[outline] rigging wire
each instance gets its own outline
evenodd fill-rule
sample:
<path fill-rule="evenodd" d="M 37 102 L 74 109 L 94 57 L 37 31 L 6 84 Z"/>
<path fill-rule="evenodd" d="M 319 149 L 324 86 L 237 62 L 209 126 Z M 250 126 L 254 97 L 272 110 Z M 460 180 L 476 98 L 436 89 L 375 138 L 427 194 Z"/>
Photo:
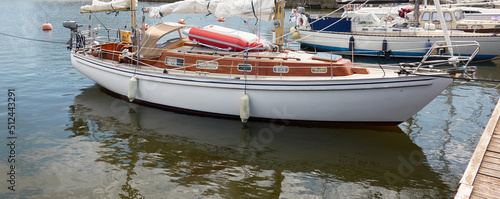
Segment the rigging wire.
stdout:
<path fill-rule="evenodd" d="M 69 44 L 66 42 L 62 42 L 46 40 L 37 39 L 24 37 L 13 35 L 5 33 L 0 32 L 0 35 L 9 36 L 7 37 L 12 37 L 20 39 L 34 41 L 50 43 L 61 44 Z"/>
<path fill-rule="evenodd" d="M 108 34 L 109 33 L 109 29 L 103 24 L 95 14 L 91 12 L 91 13 L 103 27 L 107 30 L 108 30 Z"/>

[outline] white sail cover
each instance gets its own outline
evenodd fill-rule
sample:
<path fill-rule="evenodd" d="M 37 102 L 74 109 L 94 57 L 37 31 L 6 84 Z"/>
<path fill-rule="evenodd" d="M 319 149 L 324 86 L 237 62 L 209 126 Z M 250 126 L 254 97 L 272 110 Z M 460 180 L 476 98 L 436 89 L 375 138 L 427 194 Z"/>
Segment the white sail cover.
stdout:
<path fill-rule="evenodd" d="M 234 0 L 236 1 L 230 0 L 222 0 L 217 7 L 215 14 L 216 17 L 220 17 L 239 16 L 247 18 L 259 18 L 268 21 L 272 20 L 274 13 L 274 6 L 275 8 L 274 0 Z"/>
<path fill-rule="evenodd" d="M 100 12 L 117 10 L 121 10 L 130 8 L 131 4 L 130 5 L 131 0 L 113 0 L 109 2 L 102 2 L 97 0 L 93 0 L 91 5 L 86 5 L 81 7 L 81 12 Z M 134 0 L 136 4 L 137 6 L 137 0 Z"/>
<path fill-rule="evenodd" d="M 160 18 L 175 13 L 179 14 L 194 13 L 202 13 L 213 14 L 217 17 L 222 17 L 239 16 L 247 18 L 257 18 L 268 21 L 272 20 L 274 12 L 274 0 L 186 0 L 155 7 L 148 8 L 150 13 L 150 18 Z"/>
<path fill-rule="evenodd" d="M 214 13 L 218 3 L 219 3 L 219 0 L 183 0 L 185 1 L 180 1 L 156 7 L 148 7 L 149 13 L 150 18 L 160 18 L 169 15 L 173 13 L 179 14 L 198 13 Z"/>

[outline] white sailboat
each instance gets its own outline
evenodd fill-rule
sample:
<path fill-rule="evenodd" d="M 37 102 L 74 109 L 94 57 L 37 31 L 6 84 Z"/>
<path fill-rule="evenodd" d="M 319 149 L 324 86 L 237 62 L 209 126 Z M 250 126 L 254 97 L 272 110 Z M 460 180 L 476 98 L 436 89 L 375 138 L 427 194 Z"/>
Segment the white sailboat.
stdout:
<path fill-rule="evenodd" d="M 437 12 L 433 11 L 431 22 L 425 21 L 419 21 L 421 26 L 412 26 L 410 22 L 405 23 L 401 20 L 387 21 L 379 19 L 374 13 L 369 13 L 357 11 L 346 12 L 342 23 L 338 23 L 336 19 L 310 19 L 314 22 L 324 23 L 326 28 L 331 24 L 338 24 L 324 31 L 322 26 L 317 26 L 308 24 L 308 20 L 302 20 L 307 22 L 296 27 L 298 35 L 297 40 L 303 48 L 311 50 L 326 51 L 334 51 L 339 54 L 348 55 L 379 56 L 389 51 L 393 57 L 416 58 L 422 59 L 429 50 L 429 46 L 437 42 L 445 40 L 445 31 L 453 41 L 462 43 L 472 41 L 477 42 L 480 46 L 480 51 L 473 58 L 479 60 L 492 59 L 500 55 L 500 37 L 493 33 L 478 33 L 460 31 L 456 30 L 446 31 L 436 28 L 436 24 L 448 23 L 451 26 L 448 21 L 444 22 L 439 22 L 436 16 Z M 476 47 L 467 45 L 461 47 L 455 52 L 462 56 L 470 56 L 476 51 Z M 455 29 L 465 30 L 473 27 L 471 21 L 453 24 Z M 432 55 L 437 58 L 442 56 L 444 52 L 436 52 Z M 457 13 L 446 12 L 448 18 L 452 17 Z M 427 12 L 425 16 L 430 16 L 431 12 Z M 469 24 L 468 28 L 464 28 L 464 24 Z M 493 32 L 494 28 L 482 30 L 490 30 Z M 299 12 L 297 18 L 301 17 Z"/>
<path fill-rule="evenodd" d="M 275 51 L 249 52 L 250 46 L 242 52 L 215 50 L 190 40 L 180 32 L 184 29 L 196 27 L 170 22 L 165 22 L 154 25 L 147 30 L 140 46 L 133 46 L 134 39 L 125 38 L 120 42 L 96 35 L 89 39 L 82 36 L 96 33 L 79 30 L 76 22 L 67 21 L 63 24 L 77 35 L 77 42 L 70 52 L 73 67 L 103 87 L 122 96 L 126 96 L 131 101 L 173 110 L 218 117 L 239 118 L 244 122 L 248 120 L 279 120 L 284 122 L 307 123 L 355 123 L 395 125 L 405 121 L 425 106 L 444 90 L 453 81 L 449 71 L 422 66 L 410 68 L 385 69 L 357 67 L 350 61 L 335 55 L 282 49 L 283 31 L 277 30 L 277 35 Z M 271 9 L 276 11 L 273 22 L 278 29 L 283 29 L 284 1 L 277 1 L 277 5 Z M 156 45 L 164 36 L 174 34 L 177 38 L 162 45 Z M 196 0 L 207 8 L 212 9 L 209 1 Z M 232 13 L 234 15 L 246 15 L 248 10 L 241 8 L 242 14 Z M 135 30 L 135 16 L 132 16 L 132 30 Z M 160 8 L 148 8 L 150 12 Z M 164 16 L 165 11 L 156 12 Z M 136 10 L 133 3 L 130 10 Z M 227 1 L 219 1 L 219 6 Z M 217 13 L 218 5 L 213 12 Z M 255 18 L 259 15 L 250 14 Z"/>

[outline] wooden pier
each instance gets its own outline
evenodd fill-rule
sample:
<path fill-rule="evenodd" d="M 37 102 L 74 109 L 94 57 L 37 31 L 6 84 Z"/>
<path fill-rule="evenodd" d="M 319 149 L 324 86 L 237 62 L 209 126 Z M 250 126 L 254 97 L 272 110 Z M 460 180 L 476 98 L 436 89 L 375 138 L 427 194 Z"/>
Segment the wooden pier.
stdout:
<path fill-rule="evenodd" d="M 455 197 L 455 199 L 475 198 L 500 198 L 500 100 L 499 100 L 487 125 L 471 159 L 461 180 L 459 188 Z"/>

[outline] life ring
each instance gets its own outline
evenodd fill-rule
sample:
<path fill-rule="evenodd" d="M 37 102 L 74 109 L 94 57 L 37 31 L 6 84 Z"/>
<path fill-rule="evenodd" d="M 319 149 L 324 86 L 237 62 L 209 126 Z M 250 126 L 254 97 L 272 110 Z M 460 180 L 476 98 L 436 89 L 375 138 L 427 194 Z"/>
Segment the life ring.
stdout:
<path fill-rule="evenodd" d="M 297 20 L 296 21 L 296 26 L 298 27 L 297 29 L 303 28 L 307 28 L 308 24 L 308 20 L 307 16 L 301 14 L 297 14 L 297 16 L 295 16 L 299 19 Z"/>

